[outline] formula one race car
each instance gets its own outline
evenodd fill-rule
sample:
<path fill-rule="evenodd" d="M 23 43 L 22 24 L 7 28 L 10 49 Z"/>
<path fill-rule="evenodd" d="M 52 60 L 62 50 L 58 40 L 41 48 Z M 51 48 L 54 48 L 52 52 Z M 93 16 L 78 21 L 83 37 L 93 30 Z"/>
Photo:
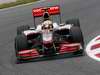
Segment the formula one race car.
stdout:
<path fill-rule="evenodd" d="M 32 13 L 34 21 L 34 26 L 36 27 L 31 28 L 27 25 L 21 26 L 17 28 L 17 35 L 15 39 L 15 49 L 17 60 L 17 62 L 21 62 L 30 61 L 39 60 L 45 58 L 45 59 L 59 57 L 59 56 L 66 57 L 66 55 L 69 56 L 76 56 L 83 55 L 84 45 L 83 37 L 82 32 L 80 28 L 80 24 L 78 19 L 70 19 L 65 22 L 66 23 L 61 23 L 60 8 L 59 6 L 51 6 L 53 7 L 48 7 L 34 8 L 32 11 Z M 52 16 L 56 16 L 54 15 L 58 16 L 60 23 L 54 22 L 52 18 Z M 36 24 L 36 17 L 42 17 L 42 23 L 38 24 Z"/>

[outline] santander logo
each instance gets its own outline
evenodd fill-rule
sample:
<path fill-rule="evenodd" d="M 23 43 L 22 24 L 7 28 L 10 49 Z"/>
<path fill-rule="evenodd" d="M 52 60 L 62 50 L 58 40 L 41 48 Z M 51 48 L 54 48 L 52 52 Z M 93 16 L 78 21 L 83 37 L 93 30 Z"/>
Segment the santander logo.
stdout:
<path fill-rule="evenodd" d="M 100 61 L 100 35 L 99 35 L 93 39 L 87 44 L 86 48 L 86 52 L 88 56 L 96 60 L 96 61 Z"/>

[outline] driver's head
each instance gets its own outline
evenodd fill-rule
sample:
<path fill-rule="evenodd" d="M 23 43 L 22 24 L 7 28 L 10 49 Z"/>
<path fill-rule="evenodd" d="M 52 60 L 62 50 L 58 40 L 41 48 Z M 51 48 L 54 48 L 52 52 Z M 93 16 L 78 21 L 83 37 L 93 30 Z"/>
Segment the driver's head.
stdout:
<path fill-rule="evenodd" d="M 47 20 L 43 22 L 42 27 L 43 30 L 47 29 L 48 30 L 53 30 L 53 25 L 52 21 L 48 20 Z"/>

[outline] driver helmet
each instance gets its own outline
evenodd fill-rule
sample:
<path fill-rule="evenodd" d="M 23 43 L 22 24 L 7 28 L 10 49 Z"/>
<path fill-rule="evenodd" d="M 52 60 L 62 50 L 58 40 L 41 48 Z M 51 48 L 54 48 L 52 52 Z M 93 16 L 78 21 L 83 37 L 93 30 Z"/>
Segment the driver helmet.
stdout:
<path fill-rule="evenodd" d="M 48 30 L 52 31 L 53 29 L 53 25 L 52 21 L 48 20 L 44 21 L 42 25 L 42 29 L 45 30 L 45 29 Z"/>

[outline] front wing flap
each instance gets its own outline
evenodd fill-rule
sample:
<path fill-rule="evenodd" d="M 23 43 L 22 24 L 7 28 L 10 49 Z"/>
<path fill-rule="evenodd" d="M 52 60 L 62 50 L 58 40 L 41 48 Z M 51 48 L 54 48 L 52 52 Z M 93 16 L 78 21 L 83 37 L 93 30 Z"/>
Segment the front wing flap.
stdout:
<path fill-rule="evenodd" d="M 82 49 L 80 44 L 79 43 L 76 43 L 72 44 L 61 44 L 59 48 L 59 51 L 53 55 L 49 56 L 47 56 L 43 54 L 41 55 L 38 51 L 37 49 L 23 50 L 18 52 L 17 57 L 18 61 L 17 59 L 17 63 L 21 63 L 26 62 L 35 61 L 48 60 L 55 59 L 64 58 L 71 57 L 82 56 L 83 54 L 83 49 Z"/>

